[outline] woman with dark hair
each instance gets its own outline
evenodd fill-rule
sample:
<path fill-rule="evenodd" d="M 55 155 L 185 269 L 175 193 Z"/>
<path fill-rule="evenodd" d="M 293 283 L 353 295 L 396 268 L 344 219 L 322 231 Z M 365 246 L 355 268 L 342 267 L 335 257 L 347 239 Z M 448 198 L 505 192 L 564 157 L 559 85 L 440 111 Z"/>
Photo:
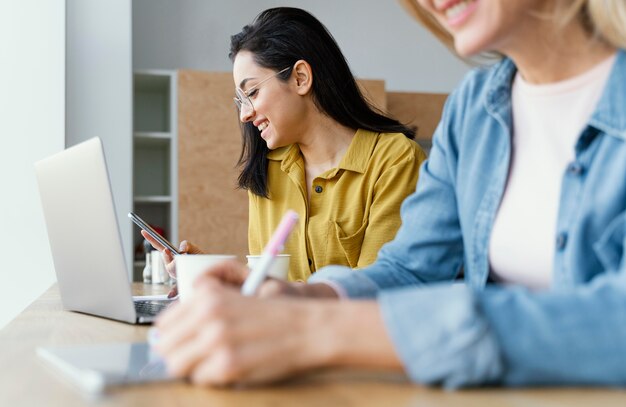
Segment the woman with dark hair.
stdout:
<path fill-rule="evenodd" d="M 362 95 L 345 59 L 333 37 L 315 17 L 301 9 L 282 7 L 265 10 L 239 33 L 231 37 L 230 57 L 232 61 L 236 92 L 235 100 L 242 124 L 243 147 L 239 162 L 241 168 L 239 187 L 249 190 L 249 249 L 251 254 L 260 254 L 285 211 L 291 208 L 299 213 L 301 221 L 285 246 L 285 253 L 291 255 L 289 280 L 304 281 L 317 269 L 328 264 L 340 264 L 356 268 L 372 264 L 381 245 L 392 239 L 400 225 L 400 206 L 403 199 L 414 191 L 421 163 L 426 155 L 412 139 L 415 133 L 397 121 L 382 114 L 370 106 Z"/>
<path fill-rule="evenodd" d="M 285 245 L 284 252 L 290 255 L 289 281 L 304 281 L 319 268 L 333 263 L 358 268 L 372 264 L 381 246 L 392 239 L 400 226 L 400 206 L 403 200 L 415 190 L 420 166 L 427 156 L 413 140 L 415 131 L 376 110 L 364 98 L 337 43 L 322 23 L 305 10 L 280 6 L 262 12 L 238 34 L 232 36 L 229 56 L 232 61 L 236 95 L 234 99 L 242 125 L 243 145 L 240 160 L 239 186 L 249 191 L 249 254 L 260 255 L 284 213 L 289 209 L 299 212 L 300 222 Z M 169 274 L 175 276 L 173 255 L 146 234 L 141 234 L 163 253 Z M 184 253 L 201 253 L 200 249 L 183 240 L 180 251 Z"/>

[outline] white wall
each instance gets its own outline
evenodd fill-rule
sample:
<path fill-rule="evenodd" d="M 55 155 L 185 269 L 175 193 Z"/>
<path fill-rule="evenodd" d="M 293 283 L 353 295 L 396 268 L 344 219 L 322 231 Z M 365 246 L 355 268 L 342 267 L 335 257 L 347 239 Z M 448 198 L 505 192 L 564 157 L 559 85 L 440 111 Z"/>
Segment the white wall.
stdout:
<path fill-rule="evenodd" d="M 170 69 L 187 68 L 203 70 L 231 71 L 231 64 L 227 56 L 229 47 L 230 35 L 237 33 L 261 11 L 267 8 L 286 5 L 306 9 L 323 22 L 335 37 L 357 77 L 386 80 L 387 90 L 447 93 L 451 91 L 469 68 L 457 59 L 428 32 L 412 19 L 395 0 L 296 0 L 286 1 L 264 0 L 133 0 L 133 65 L 135 69 L 149 69 L 153 68 Z"/>
<path fill-rule="evenodd" d="M 0 297 L 0 329 L 55 281 L 54 271 L 33 168 L 33 162 L 64 149 L 64 96 L 65 0 L 0 0 L 0 47 L 2 58 L 0 65 L 0 278 L 3 288 Z"/>
<path fill-rule="evenodd" d="M 67 0 L 66 35 L 66 147 L 96 136 L 100 137 L 103 142 L 116 210 L 129 276 L 132 276 L 131 224 L 126 215 L 132 208 L 132 77 L 131 0 Z"/>

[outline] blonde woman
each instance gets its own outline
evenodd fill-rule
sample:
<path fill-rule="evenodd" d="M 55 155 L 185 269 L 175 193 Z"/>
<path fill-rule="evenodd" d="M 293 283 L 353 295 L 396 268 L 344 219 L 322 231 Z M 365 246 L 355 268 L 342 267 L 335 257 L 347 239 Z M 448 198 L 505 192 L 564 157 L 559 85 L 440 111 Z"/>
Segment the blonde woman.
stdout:
<path fill-rule="evenodd" d="M 239 285 L 247 272 L 242 265 L 228 262 L 209 271 L 197 288 L 205 292 L 193 302 L 171 308 L 157 323 L 163 339 L 158 348 L 172 372 L 201 384 L 269 381 L 321 366 L 381 367 L 402 370 L 415 382 L 456 387 L 480 385 L 626 385 L 626 114 L 626 2 L 619 0 L 423 0 L 408 4 L 413 13 L 464 58 L 500 56 L 497 64 L 472 71 L 447 101 L 429 159 L 423 167 L 416 192 L 403 203 L 402 225 L 394 240 L 382 248 L 375 263 L 357 272 L 344 267 L 328 267 L 318 272 L 306 286 L 267 281 L 258 294 L 277 298 L 243 298 L 230 285 Z M 368 301 L 329 301 L 316 298 L 360 298 Z M 451 284 L 463 267 L 465 284 Z M 299 301 L 279 293 L 309 298 Z"/>

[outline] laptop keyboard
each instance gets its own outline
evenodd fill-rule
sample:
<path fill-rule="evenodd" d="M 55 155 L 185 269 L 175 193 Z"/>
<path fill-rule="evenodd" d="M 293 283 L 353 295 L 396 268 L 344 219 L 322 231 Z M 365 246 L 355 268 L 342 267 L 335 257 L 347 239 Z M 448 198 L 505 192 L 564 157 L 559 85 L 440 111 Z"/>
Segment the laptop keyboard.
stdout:
<path fill-rule="evenodd" d="M 161 301 L 134 301 L 135 308 L 138 315 L 146 315 L 153 316 L 164 310 L 168 306 L 169 302 Z"/>

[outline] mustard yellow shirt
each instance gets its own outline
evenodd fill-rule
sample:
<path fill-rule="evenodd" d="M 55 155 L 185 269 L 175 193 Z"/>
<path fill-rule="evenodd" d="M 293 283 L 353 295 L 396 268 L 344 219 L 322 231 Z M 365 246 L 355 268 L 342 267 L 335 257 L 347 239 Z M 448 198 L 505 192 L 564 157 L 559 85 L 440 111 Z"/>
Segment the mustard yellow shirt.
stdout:
<path fill-rule="evenodd" d="M 299 214 L 300 221 L 285 244 L 284 252 L 291 255 L 289 281 L 306 281 L 315 270 L 330 264 L 345 265 L 356 269 L 366 266 L 374 261 L 381 246 L 394 237 L 401 223 L 400 208 L 402 201 L 415 190 L 420 165 L 426 158 L 425 152 L 414 142 L 401 134 L 384 134 L 358 130 L 337 168 L 330 169 L 315 178 L 310 193 L 310 205 L 307 204 L 304 160 L 299 148 L 296 144 L 271 151 L 268 155 L 268 183 L 269 199 L 249 193 L 249 254 L 260 254 L 286 211 L 291 208 Z"/>

